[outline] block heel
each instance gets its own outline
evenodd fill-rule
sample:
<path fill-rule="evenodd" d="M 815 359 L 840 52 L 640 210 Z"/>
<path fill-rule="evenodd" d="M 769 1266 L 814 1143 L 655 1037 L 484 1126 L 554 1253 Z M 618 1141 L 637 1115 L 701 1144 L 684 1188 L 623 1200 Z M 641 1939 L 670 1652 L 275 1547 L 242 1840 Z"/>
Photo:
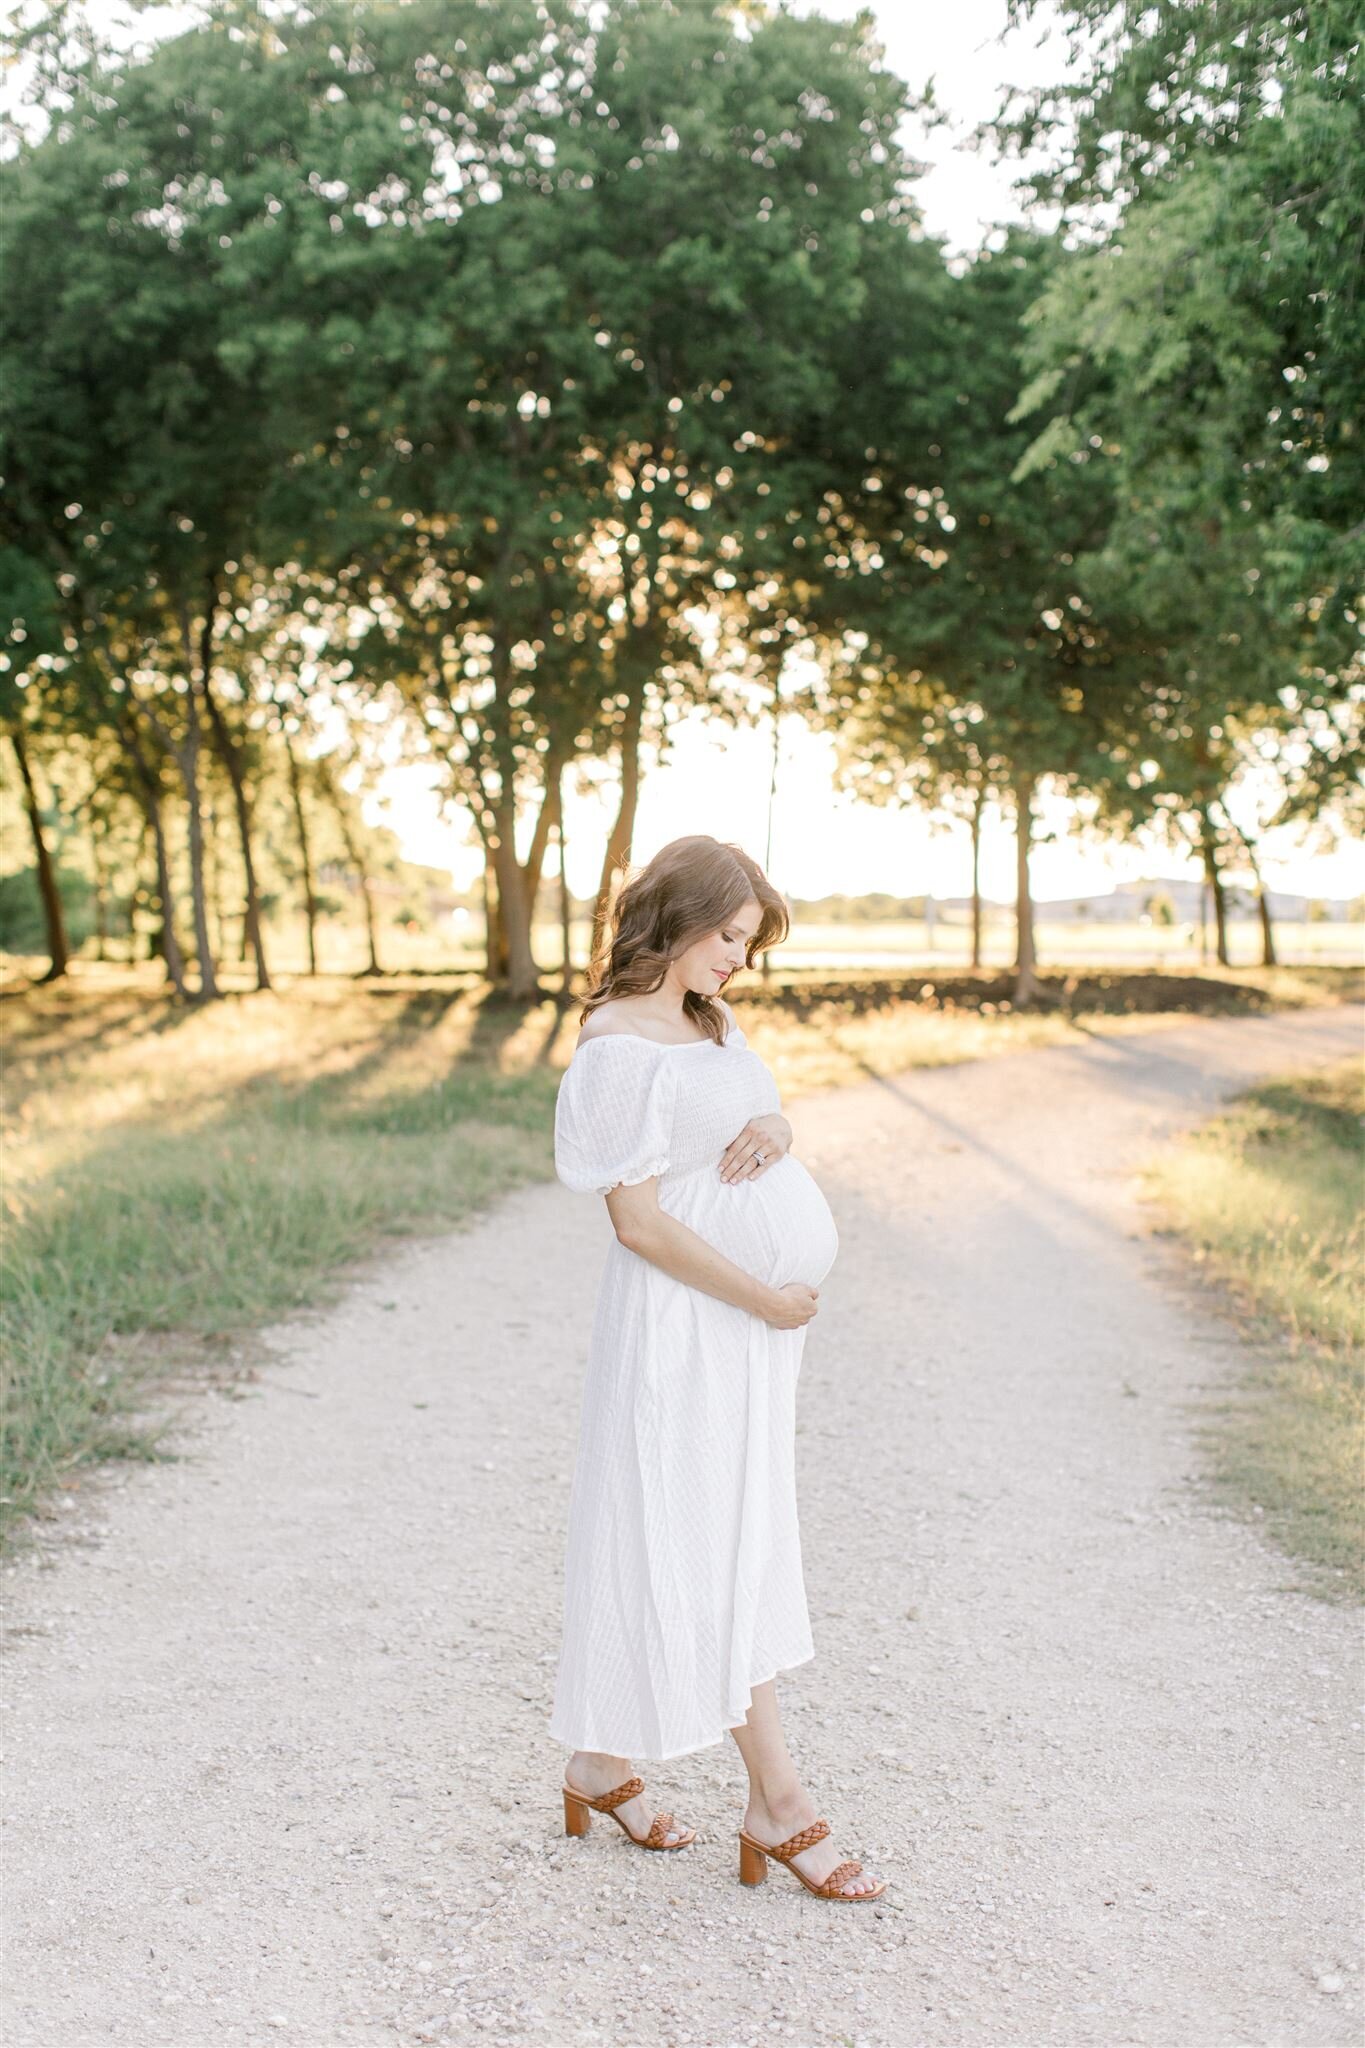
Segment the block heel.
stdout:
<path fill-rule="evenodd" d="M 677 1850 L 687 1846 L 696 1839 L 695 1830 L 683 1828 L 678 1840 L 670 1843 L 665 1839 L 675 1824 L 672 1812 L 656 1813 L 646 1836 L 636 1836 L 614 1808 L 644 1791 L 644 1780 L 634 1776 L 604 1795 L 593 1797 L 573 1790 L 565 1784 L 562 1789 L 566 1835 L 582 1837 L 589 1833 L 592 1810 L 609 1814 L 637 1846 L 651 1850 Z"/>
<path fill-rule="evenodd" d="M 752 1886 L 761 1883 L 765 1877 L 769 1857 L 783 1863 L 810 1893 L 833 1902 L 854 1904 L 871 1901 L 881 1896 L 886 1888 L 885 1881 L 880 1881 L 863 1893 L 845 1893 L 841 1888 L 849 1879 L 861 1873 L 862 1863 L 852 1858 L 840 1862 L 821 1883 L 813 1882 L 794 1862 L 794 1857 L 829 1835 L 830 1829 L 826 1821 L 820 1819 L 777 1845 L 760 1843 L 740 1828 L 740 1882 Z"/>

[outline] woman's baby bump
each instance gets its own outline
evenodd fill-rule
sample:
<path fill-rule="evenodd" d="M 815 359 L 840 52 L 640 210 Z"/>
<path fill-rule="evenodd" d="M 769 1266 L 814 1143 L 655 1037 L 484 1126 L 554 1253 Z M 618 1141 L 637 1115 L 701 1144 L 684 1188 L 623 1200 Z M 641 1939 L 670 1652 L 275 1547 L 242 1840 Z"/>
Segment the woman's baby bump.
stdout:
<path fill-rule="evenodd" d="M 753 1180 L 726 1183 L 719 1180 L 718 1160 L 660 1187 L 660 1203 L 739 1266 L 777 1287 L 795 1279 L 817 1287 L 831 1268 L 838 1250 L 838 1233 L 827 1201 L 805 1166 L 788 1153 Z"/>

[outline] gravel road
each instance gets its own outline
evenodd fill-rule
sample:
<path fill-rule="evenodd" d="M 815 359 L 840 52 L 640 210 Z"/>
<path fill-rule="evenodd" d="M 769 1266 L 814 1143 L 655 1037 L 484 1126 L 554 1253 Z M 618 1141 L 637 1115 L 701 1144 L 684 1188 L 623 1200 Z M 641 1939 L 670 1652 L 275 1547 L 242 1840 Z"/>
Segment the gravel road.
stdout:
<path fill-rule="evenodd" d="M 273 1328 L 271 1364 L 247 1400 L 194 1402 L 179 1464 L 112 1474 L 70 1501 L 62 1540 L 10 1567 L 4 1846 L 8 2048 L 449 2042 L 968 2048 L 1323 2048 L 1360 2040 L 1361 1636 L 1358 1614 L 1311 1598 L 1293 1565 L 1216 1505 L 1202 1477 L 1196 1430 L 1239 1368 L 1238 1343 L 1137 1199 L 1133 1168 L 1163 1139 L 1254 1078 L 1357 1050 L 1365 1011 L 1352 1007 L 1171 1027 L 878 1080 L 790 1105 L 799 1150 L 832 1201 L 843 1243 L 805 1352 L 798 1457 L 815 1660 L 781 1683 L 791 1742 L 840 1847 L 893 1881 L 876 1907 L 828 1907 L 779 1870 L 755 1893 L 735 1882 L 742 1772 L 731 1742 L 653 1769 L 649 1789 L 701 1831 L 680 1856 L 641 1855 L 609 1821 L 566 1840 L 557 1795 L 563 1752 L 546 1737 L 570 1463 L 606 1209 L 551 1182 L 522 1188 L 464 1232 L 399 1248 L 360 1270 L 341 1305 Z"/>

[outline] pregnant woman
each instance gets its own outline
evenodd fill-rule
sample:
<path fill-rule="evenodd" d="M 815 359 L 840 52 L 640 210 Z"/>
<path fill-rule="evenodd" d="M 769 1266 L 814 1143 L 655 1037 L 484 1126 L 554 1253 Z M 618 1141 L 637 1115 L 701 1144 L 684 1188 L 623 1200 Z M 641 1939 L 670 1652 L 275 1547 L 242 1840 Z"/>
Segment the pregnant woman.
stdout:
<path fill-rule="evenodd" d="M 586 1001 L 583 1030 L 558 1092 L 555 1121 L 556 1172 L 570 1189 L 604 1195 L 613 1228 L 593 1321 L 568 1528 L 564 1628 L 550 1732 L 574 1750 L 565 1772 L 564 1819 L 571 1835 L 588 1831 L 591 1809 L 610 1814 L 642 1848 L 679 1850 L 696 1838 L 668 1812 L 652 1813 L 631 1758 L 668 1759 L 734 1737 L 748 1771 L 750 1794 L 738 1845 L 741 1882 L 762 1882 L 770 1857 L 785 1863 L 816 1896 L 844 1902 L 873 1899 L 886 1888 L 837 1852 L 799 1778 L 783 1736 L 773 1679 L 814 1655 L 802 1573 L 795 1489 L 794 1402 L 806 1330 L 839 1244 L 833 1219 L 819 1187 L 792 1153 L 776 1083 L 719 993 L 735 971 L 788 932 L 785 904 L 756 863 L 738 848 L 699 834 L 672 841 L 620 892 L 604 971 Z"/>

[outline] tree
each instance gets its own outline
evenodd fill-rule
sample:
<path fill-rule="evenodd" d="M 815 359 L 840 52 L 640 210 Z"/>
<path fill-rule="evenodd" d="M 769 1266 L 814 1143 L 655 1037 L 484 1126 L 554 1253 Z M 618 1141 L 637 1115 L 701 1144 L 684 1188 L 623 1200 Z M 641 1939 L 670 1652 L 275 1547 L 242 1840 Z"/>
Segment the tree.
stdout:
<path fill-rule="evenodd" d="M 330 451 L 312 502 L 297 545 L 322 572 L 342 574 L 343 546 L 375 625 L 351 647 L 357 675 L 399 682 L 487 849 L 492 957 L 505 944 L 512 993 L 535 989 L 529 925 L 561 767 L 581 754 L 615 752 L 621 764 L 621 806 L 609 839 L 594 920 L 600 937 L 616 876 L 629 853 L 644 750 L 661 742 L 668 705 L 720 698 L 714 680 L 719 639 L 699 623 L 715 596 L 766 575 L 775 503 L 830 535 L 839 521 L 827 468 L 818 485 L 802 423 L 839 408 L 848 320 L 869 287 L 864 235 L 898 205 L 903 165 L 892 145 L 903 89 L 876 68 L 866 34 L 751 8 L 742 23 L 703 0 L 668 7 L 555 11 L 559 42 L 539 96 L 480 46 L 464 69 L 501 113 L 499 148 L 478 182 L 487 124 L 480 116 L 465 139 L 473 184 L 488 202 L 418 208 L 415 194 L 432 189 L 407 166 L 395 219 L 359 230 L 344 275 L 344 313 L 318 315 L 379 368 L 339 394 L 336 376 L 286 372 L 317 421 L 309 439 Z M 358 90 L 366 108 L 364 178 L 378 177 L 387 113 L 368 65 Z M 271 313 L 238 334 L 234 358 L 258 381 L 273 376 Z M 345 152 L 334 150 L 326 189 L 365 190 Z M 545 19 L 510 12 L 498 33 L 541 40 Z M 525 865 L 516 856 L 516 819 L 529 803 L 539 807 Z M 798 462 L 802 467 L 799 513 L 783 495 Z M 292 231 L 315 238 L 319 223 L 300 209 Z M 340 96 L 351 92 L 344 73 L 321 67 Z"/>
<path fill-rule="evenodd" d="M 1281 799 L 1266 824 L 1358 804 L 1363 691 L 1357 626 L 1365 574 L 1365 479 L 1360 432 L 1365 396 L 1358 251 L 1365 228 L 1365 101 L 1360 93 L 1361 18 L 1357 9 L 1255 4 L 1231 9 L 1209 0 L 1144 8 L 1081 0 L 1061 11 L 1094 38 L 1077 80 L 1015 114 L 1016 139 L 1053 134 L 1059 156 L 1043 187 L 1090 228 L 1093 244 L 1055 275 L 1035 312 L 1024 410 L 1039 429 L 1033 459 L 1094 451 L 1110 475 L 1117 510 L 1102 551 L 1084 567 L 1092 583 L 1142 615 L 1160 656 L 1146 682 L 1145 743 L 1151 774 L 1133 773 L 1114 821 L 1165 812 L 1199 848 L 1210 880 L 1224 959 L 1220 858 L 1239 849 L 1255 865 L 1249 825 L 1231 823 L 1227 798 L 1247 769 L 1275 767 Z M 1274 949 L 1262 890 L 1266 951 Z"/>
<path fill-rule="evenodd" d="M 1112 508 L 1106 481 L 1091 461 L 1042 458 L 1026 475 L 1015 468 L 1031 442 L 1030 429 L 1011 420 L 1022 376 L 1024 317 L 1064 255 L 1049 239 L 1018 231 L 999 252 L 986 252 L 952 285 L 940 329 L 943 373 L 932 436 L 913 496 L 926 539 L 907 550 L 869 590 L 862 653 L 845 688 L 824 694 L 824 716 L 841 734 L 844 781 L 874 802 L 965 802 L 972 814 L 998 792 L 1014 805 L 1018 839 L 1015 1000 L 1023 1005 L 1039 998 L 1029 865 L 1037 792 L 1044 778 L 1072 790 L 1093 790 L 1111 775 L 1125 736 L 1133 666 L 1141 638 L 1131 617 L 1099 613 L 1077 567 L 1078 558 L 1103 542 Z M 919 337 L 912 332 L 903 341 L 906 360 L 914 360 Z"/>

